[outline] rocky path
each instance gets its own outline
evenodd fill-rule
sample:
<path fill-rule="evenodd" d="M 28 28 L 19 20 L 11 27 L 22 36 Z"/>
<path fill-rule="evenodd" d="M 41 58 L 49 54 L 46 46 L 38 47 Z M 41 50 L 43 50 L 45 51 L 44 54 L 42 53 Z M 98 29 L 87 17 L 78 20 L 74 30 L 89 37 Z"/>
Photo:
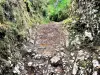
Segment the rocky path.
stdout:
<path fill-rule="evenodd" d="M 49 23 L 51 24 L 41 25 L 40 27 L 40 25 L 32 29 L 29 29 L 29 33 L 27 37 L 27 39 L 23 44 L 23 45 L 22 49 L 20 53 L 22 54 L 22 58 L 20 62 L 18 62 L 14 69 L 15 71 L 13 72 L 17 73 L 16 72 L 20 74 L 18 75 L 70 75 L 82 74 L 81 72 L 85 72 L 85 69 L 90 69 L 86 67 L 83 67 L 90 64 L 88 60 L 91 56 L 91 54 L 85 50 L 79 49 L 81 50 L 76 50 L 70 51 L 67 49 L 68 45 L 69 38 L 68 40 L 68 38 L 69 34 L 66 29 L 65 31 L 62 26 L 62 23 Z M 16 68 L 18 68 L 18 71 L 16 71 Z M 87 73 L 86 75 L 88 75 Z"/>
<path fill-rule="evenodd" d="M 27 41 L 25 46 L 24 44 L 24 50 L 26 50 L 26 52 L 23 56 L 24 61 L 27 66 L 26 67 L 28 70 L 28 74 L 31 75 L 32 75 L 33 72 L 34 74 L 35 75 L 63 75 L 67 73 L 67 71 L 64 71 L 68 68 L 64 65 L 70 61 L 66 61 L 69 59 L 69 55 L 68 51 L 66 55 L 66 40 L 67 36 L 65 35 L 64 30 L 61 25 L 60 23 L 51 23 L 47 25 L 42 25 L 37 27 L 36 29 L 32 30 L 30 28 L 29 32 L 29 34 L 30 32 L 29 37 Z"/>

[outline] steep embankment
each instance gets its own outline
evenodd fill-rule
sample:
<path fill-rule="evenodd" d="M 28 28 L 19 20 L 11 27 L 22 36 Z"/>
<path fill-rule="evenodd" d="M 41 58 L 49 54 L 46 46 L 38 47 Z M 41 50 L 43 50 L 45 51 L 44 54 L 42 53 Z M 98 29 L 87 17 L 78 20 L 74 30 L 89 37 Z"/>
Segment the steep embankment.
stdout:
<path fill-rule="evenodd" d="M 44 19 L 42 15 L 42 11 L 43 11 L 41 7 L 40 0 L 39 2 L 37 1 L 32 2 L 32 3 L 28 0 L 0 0 L 0 74 L 3 75 L 10 75 L 14 74 L 13 71 L 14 66 L 18 63 L 17 62 L 21 60 L 22 56 L 20 52 L 21 50 L 22 45 L 23 47 L 23 42 L 26 41 L 26 38 L 28 31 L 29 28 L 41 23 L 44 23 Z M 46 6 L 43 3 L 44 7 Z"/>

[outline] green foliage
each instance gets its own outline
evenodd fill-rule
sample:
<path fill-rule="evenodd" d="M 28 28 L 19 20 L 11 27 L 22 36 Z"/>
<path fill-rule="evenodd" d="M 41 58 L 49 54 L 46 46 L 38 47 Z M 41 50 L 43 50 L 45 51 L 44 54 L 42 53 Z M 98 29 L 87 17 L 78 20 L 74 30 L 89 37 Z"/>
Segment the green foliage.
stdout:
<path fill-rule="evenodd" d="M 6 0 L 0 0 L 0 4 L 4 3 Z"/>
<path fill-rule="evenodd" d="M 69 6 L 71 2 L 71 0 L 50 0 L 49 4 L 47 8 L 47 11 L 48 17 L 58 14 L 60 13 L 58 12 L 62 12 L 62 11 L 67 9 Z"/>

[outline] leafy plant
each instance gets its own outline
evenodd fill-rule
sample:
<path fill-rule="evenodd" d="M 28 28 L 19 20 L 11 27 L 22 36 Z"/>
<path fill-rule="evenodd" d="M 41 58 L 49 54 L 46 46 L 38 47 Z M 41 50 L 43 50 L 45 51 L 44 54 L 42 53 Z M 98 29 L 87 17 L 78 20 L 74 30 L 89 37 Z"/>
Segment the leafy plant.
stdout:
<path fill-rule="evenodd" d="M 63 12 L 63 10 L 66 10 L 67 12 L 67 9 L 69 6 L 71 2 L 71 0 L 50 0 L 49 4 L 47 8 L 47 14 L 50 19 L 50 16 L 53 16 L 58 15 L 58 17 L 60 13 L 61 14 L 60 12 L 64 13 Z"/>

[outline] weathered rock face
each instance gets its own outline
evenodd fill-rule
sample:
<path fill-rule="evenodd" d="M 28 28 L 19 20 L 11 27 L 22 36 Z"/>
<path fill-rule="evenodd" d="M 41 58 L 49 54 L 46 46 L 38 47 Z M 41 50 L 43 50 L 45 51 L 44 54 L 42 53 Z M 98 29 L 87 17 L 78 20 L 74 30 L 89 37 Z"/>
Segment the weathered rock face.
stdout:
<path fill-rule="evenodd" d="M 70 46 L 70 51 L 71 49 L 73 53 L 74 50 L 82 50 L 86 57 L 87 53 L 91 54 L 87 57 L 87 58 L 86 60 L 83 56 L 81 59 L 76 60 L 75 64 L 73 65 L 75 66 L 73 70 L 73 74 L 75 75 L 79 75 L 81 74 L 86 75 L 90 75 L 88 74 L 93 75 L 91 74 L 96 75 L 100 75 L 96 72 L 98 71 L 94 69 L 96 68 L 97 70 L 97 67 L 92 66 L 95 64 L 92 61 L 96 60 L 97 63 L 96 64 L 98 65 L 100 60 L 99 58 L 100 50 L 99 45 L 100 47 L 99 42 L 100 44 L 99 36 L 100 32 L 99 34 L 100 26 L 100 18 L 99 20 L 100 14 L 99 16 L 100 12 L 100 1 L 98 0 L 86 0 L 88 1 L 82 0 L 76 0 L 76 1 L 78 5 L 76 11 L 73 13 L 78 16 L 79 16 L 79 20 L 73 23 L 71 23 L 72 27 L 71 26 L 69 27 L 71 30 L 70 44 L 69 48 Z M 84 65 L 84 66 L 81 65 L 85 64 Z M 83 53 L 82 55 L 84 56 Z M 74 70 L 77 69 L 76 71 Z M 87 52 L 84 52 L 85 51 Z M 81 60 L 82 59 L 84 60 Z M 89 70 L 86 70 L 87 69 Z"/>

